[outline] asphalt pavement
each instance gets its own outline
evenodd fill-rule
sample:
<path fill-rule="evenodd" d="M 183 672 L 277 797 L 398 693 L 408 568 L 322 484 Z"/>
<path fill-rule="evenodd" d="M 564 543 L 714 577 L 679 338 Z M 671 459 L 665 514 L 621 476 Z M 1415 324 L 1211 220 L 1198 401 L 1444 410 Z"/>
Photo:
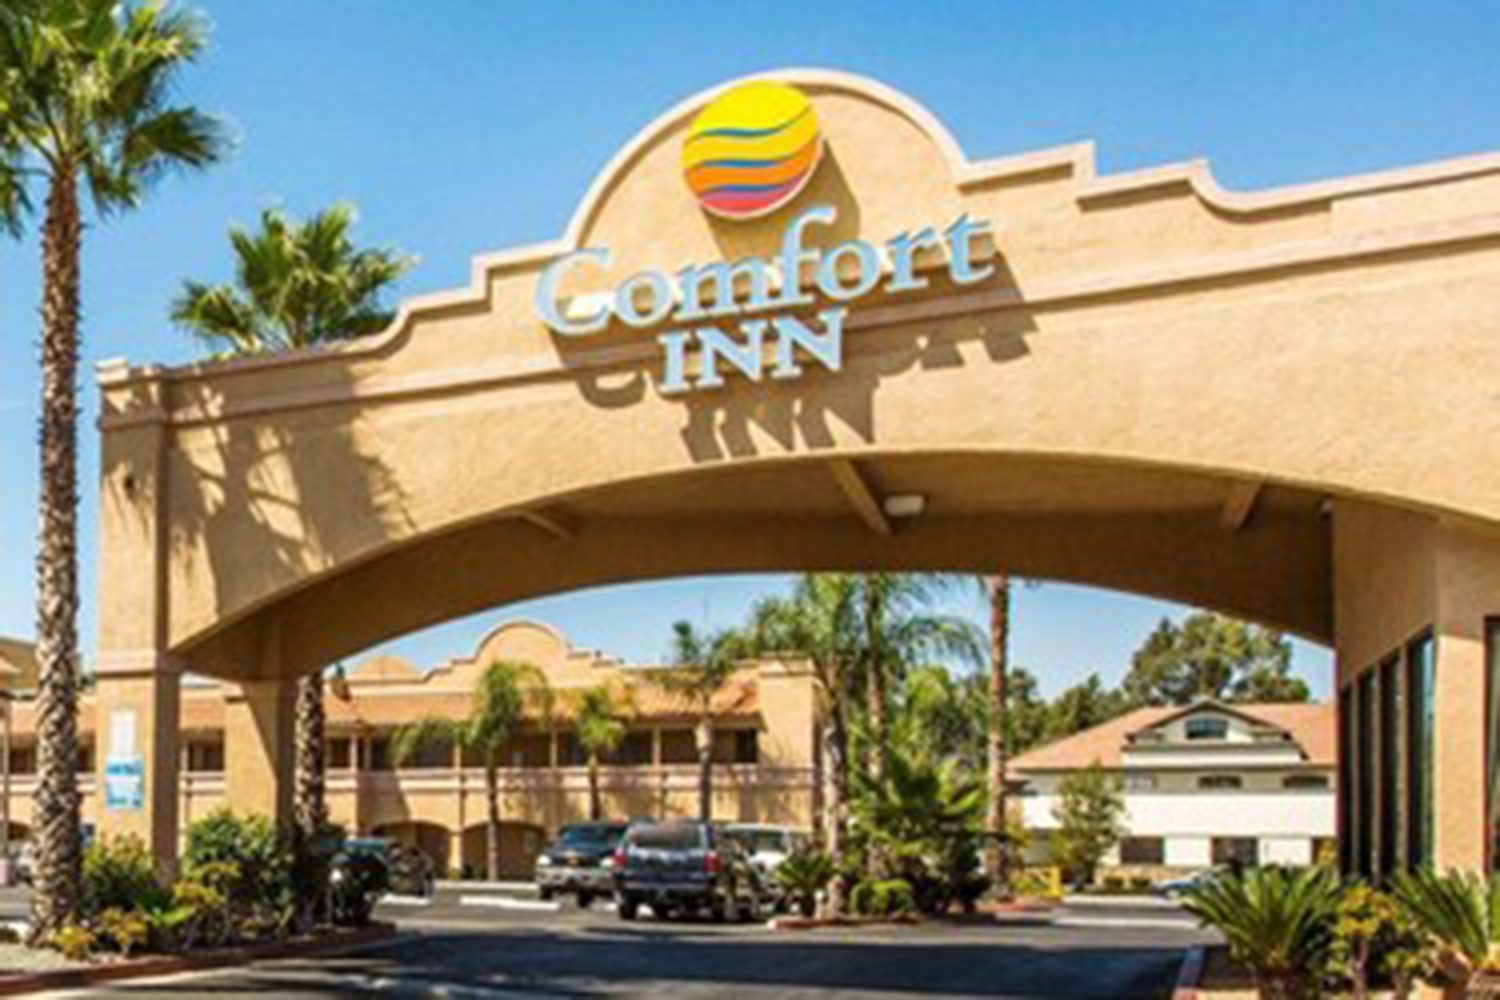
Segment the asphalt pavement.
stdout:
<path fill-rule="evenodd" d="M 403 928 L 400 937 L 349 954 L 257 963 L 249 967 L 116 985 L 108 991 L 59 993 L 68 996 L 184 997 L 217 994 L 263 994 L 295 998 L 380 995 L 424 997 L 671 997 L 694 998 L 963 996 L 1157 998 L 1170 996 L 1185 947 L 1207 939 L 1180 910 L 1150 901 L 1070 904 L 1054 915 L 984 925 L 931 923 L 918 926 L 849 928 L 788 932 L 751 925 L 620 920 L 606 903 L 581 912 L 567 903 L 555 911 L 521 898 L 522 907 L 478 900 L 503 893 L 445 890 L 432 903 L 383 905 L 379 914 Z"/>

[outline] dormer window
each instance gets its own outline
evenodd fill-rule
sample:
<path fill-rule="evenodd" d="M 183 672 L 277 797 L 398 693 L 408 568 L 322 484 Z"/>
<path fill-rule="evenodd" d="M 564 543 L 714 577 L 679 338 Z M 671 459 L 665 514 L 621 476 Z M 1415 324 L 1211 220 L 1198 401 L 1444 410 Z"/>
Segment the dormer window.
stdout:
<path fill-rule="evenodd" d="M 1206 717 L 1187 720 L 1185 728 L 1186 739 L 1190 741 L 1211 740 L 1224 740 L 1228 734 L 1228 721 L 1222 718 Z"/>

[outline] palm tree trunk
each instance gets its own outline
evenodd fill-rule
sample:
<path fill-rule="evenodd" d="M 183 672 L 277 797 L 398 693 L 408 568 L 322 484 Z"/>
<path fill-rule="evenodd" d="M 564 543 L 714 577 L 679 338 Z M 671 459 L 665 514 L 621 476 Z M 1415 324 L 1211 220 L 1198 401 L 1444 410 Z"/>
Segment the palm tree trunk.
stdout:
<path fill-rule="evenodd" d="M 698 735 L 699 773 L 699 818 L 705 822 L 711 822 L 713 809 L 713 784 L 712 767 L 713 735 L 712 716 L 705 713 L 700 722 Z"/>
<path fill-rule="evenodd" d="M 1004 895 L 1008 888 L 1008 846 L 1005 842 L 1006 828 L 1006 779 L 1009 724 L 1007 678 L 1007 652 L 1010 623 L 1010 581 L 1005 575 L 996 575 L 989 578 L 990 618 L 990 722 L 988 736 L 988 802 L 985 870 L 994 892 Z"/>
<path fill-rule="evenodd" d="M 486 832 L 486 862 L 487 880 L 494 882 L 500 879 L 501 851 L 500 847 L 501 829 L 501 819 L 499 777 L 495 748 L 490 748 L 486 753 L 485 772 L 487 807 Z"/>
<path fill-rule="evenodd" d="M 325 791 L 325 722 L 322 671 L 316 671 L 298 680 L 296 709 L 296 789 L 294 814 L 296 825 L 301 836 L 310 841 L 327 822 Z"/>
<path fill-rule="evenodd" d="M 588 757 L 588 774 L 590 809 L 590 820 L 597 822 L 602 818 L 602 807 L 599 786 L 599 757 L 597 752 L 591 751 Z"/>
<path fill-rule="evenodd" d="M 40 524 L 37 560 L 38 760 L 39 782 L 34 801 L 37 854 L 31 930 L 33 940 L 40 941 L 78 918 L 81 888 L 81 838 L 76 770 L 77 706 L 77 486 L 76 447 L 81 225 L 75 171 L 63 164 L 52 175 L 43 234 L 43 286 L 41 361 Z"/>
<path fill-rule="evenodd" d="M 867 689 L 867 706 L 870 742 L 866 772 L 873 781 L 882 780 L 885 771 L 887 732 L 887 681 L 880 640 L 884 610 L 879 584 L 872 578 L 866 578 L 866 620 L 868 668 Z"/>
<path fill-rule="evenodd" d="M 829 778 L 829 787 L 826 814 L 826 839 L 828 853 L 834 864 L 835 874 L 828 887 L 827 916 L 838 917 L 843 915 L 846 907 L 842 872 L 845 846 L 848 767 L 848 738 L 843 697 L 835 697 L 832 707 L 830 724 L 827 728 L 826 758 Z"/>

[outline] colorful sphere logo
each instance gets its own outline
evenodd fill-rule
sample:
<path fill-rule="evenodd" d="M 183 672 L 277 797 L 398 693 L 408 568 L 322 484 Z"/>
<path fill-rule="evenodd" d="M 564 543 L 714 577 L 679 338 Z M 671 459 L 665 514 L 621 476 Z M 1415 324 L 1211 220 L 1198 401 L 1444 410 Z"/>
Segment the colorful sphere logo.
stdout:
<path fill-rule="evenodd" d="M 790 85 L 771 81 L 755 81 L 732 88 L 708 104 L 691 123 L 682 151 L 682 163 L 687 182 L 705 210 L 727 219 L 748 219 L 771 213 L 791 201 L 811 179 L 821 157 L 822 143 L 815 111 L 805 95 Z"/>

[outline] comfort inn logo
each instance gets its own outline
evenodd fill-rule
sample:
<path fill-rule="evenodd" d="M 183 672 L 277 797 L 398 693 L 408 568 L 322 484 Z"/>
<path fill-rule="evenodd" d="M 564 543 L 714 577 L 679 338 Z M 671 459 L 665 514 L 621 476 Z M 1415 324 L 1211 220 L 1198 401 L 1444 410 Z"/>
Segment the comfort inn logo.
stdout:
<path fill-rule="evenodd" d="M 838 210 L 831 204 L 812 204 L 787 217 L 777 246 L 760 256 L 639 271 L 607 290 L 565 298 L 560 292 L 570 272 L 608 272 L 613 256 L 608 247 L 582 247 L 553 259 L 537 280 L 534 302 L 537 315 L 558 337 L 586 339 L 616 325 L 652 333 L 663 351 L 658 390 L 666 396 L 725 387 L 729 375 L 753 382 L 801 378 L 809 361 L 835 374 L 843 367 L 845 321 L 851 305 L 876 292 L 895 297 L 926 290 L 941 269 L 954 288 L 981 283 L 996 272 L 979 247 L 991 227 L 964 214 L 941 230 L 931 225 L 900 232 L 879 243 L 857 237 L 832 244 L 817 237 L 834 226 Z M 706 211 L 724 220 L 756 219 L 786 206 L 804 189 L 819 165 L 824 145 L 813 106 L 802 92 L 784 83 L 759 79 L 733 87 L 711 101 L 694 117 L 682 145 L 682 165 L 688 186 Z"/>
<path fill-rule="evenodd" d="M 823 147 L 815 111 L 806 96 L 788 84 L 772 81 L 754 81 L 732 88 L 708 104 L 692 122 L 682 148 L 682 165 L 688 185 L 706 211 L 726 219 L 750 219 L 771 213 L 792 201 L 811 179 L 820 161 Z"/>

